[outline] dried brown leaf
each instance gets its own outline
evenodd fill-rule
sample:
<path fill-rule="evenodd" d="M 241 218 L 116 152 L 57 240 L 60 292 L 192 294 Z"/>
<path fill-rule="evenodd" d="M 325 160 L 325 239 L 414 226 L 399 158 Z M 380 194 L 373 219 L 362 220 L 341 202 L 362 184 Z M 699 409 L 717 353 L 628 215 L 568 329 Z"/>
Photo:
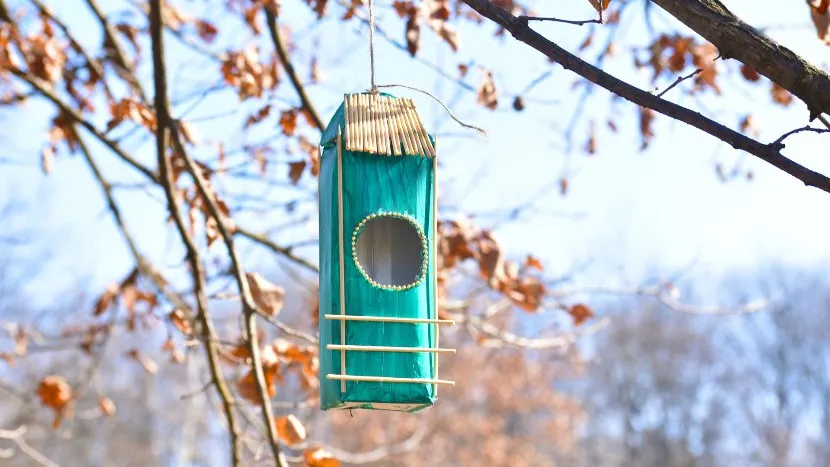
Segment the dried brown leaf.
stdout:
<path fill-rule="evenodd" d="M 771 92 L 772 98 L 774 102 L 785 107 L 791 104 L 793 97 L 789 91 L 774 82 L 772 84 Z"/>
<path fill-rule="evenodd" d="M 420 37 L 420 25 L 417 16 L 413 15 L 407 19 L 405 30 L 405 34 L 407 45 L 407 49 L 412 57 L 416 56 L 419 49 Z"/>
<path fill-rule="evenodd" d="M 524 110 L 525 109 L 525 105 L 524 100 L 521 96 L 517 96 L 514 98 L 513 105 L 513 109 L 520 112 Z"/>
<path fill-rule="evenodd" d="M 495 110 L 498 106 L 498 96 L 491 72 L 483 70 L 482 80 L 477 91 L 477 102 L 481 105 L 491 110 Z"/>
<path fill-rule="evenodd" d="M 129 351 L 128 350 L 127 355 L 138 362 L 148 374 L 153 375 L 158 372 L 158 365 L 149 357 L 140 352 L 138 349 L 133 349 Z"/>
<path fill-rule="evenodd" d="M 640 119 L 640 130 L 642 138 L 642 144 L 641 149 L 646 149 L 654 136 L 653 129 L 653 122 L 655 117 L 655 113 L 652 109 L 644 107 L 639 107 Z"/>
<path fill-rule="evenodd" d="M 305 451 L 303 455 L 308 467 L 340 467 L 340 462 L 330 453 L 321 448 L 313 448 Z"/>
<path fill-rule="evenodd" d="M 53 164 L 54 166 L 55 151 L 52 146 L 45 146 L 41 152 L 41 168 L 44 174 L 48 175 L 52 172 Z"/>
<path fill-rule="evenodd" d="M 744 78 L 748 81 L 755 82 L 759 81 L 761 77 L 757 70 L 743 63 L 740 70 Z"/>
<path fill-rule="evenodd" d="M 593 312 L 587 305 L 582 304 L 578 304 L 568 308 L 568 312 L 571 316 L 575 325 L 578 326 L 595 315 Z"/>
<path fill-rule="evenodd" d="M 52 375 L 44 378 L 39 384 L 36 392 L 40 398 L 42 403 L 46 406 L 59 411 L 64 409 L 72 398 L 72 389 L 63 377 Z"/>
<path fill-rule="evenodd" d="M 208 43 L 212 43 L 214 41 L 218 31 L 217 27 L 209 21 L 205 20 L 197 20 L 196 25 L 197 30 L 199 37 L 203 40 Z"/>
<path fill-rule="evenodd" d="M 257 405 L 261 405 L 262 402 L 256 382 L 256 378 L 252 369 L 242 378 L 237 383 L 237 389 L 242 397 Z M 267 397 L 272 398 L 276 396 L 276 384 L 278 374 L 274 371 L 264 371 L 265 385 L 267 393 Z"/>
<path fill-rule="evenodd" d="M 308 161 L 303 160 L 301 161 L 297 161 L 289 164 L 289 178 L 292 184 L 296 186 L 298 183 L 304 171 Z"/>
<path fill-rule="evenodd" d="M 185 315 L 184 311 L 179 309 L 175 309 L 171 311 L 168 317 L 175 328 L 185 335 L 190 335 L 193 333 L 193 329 L 191 323 Z"/>
<path fill-rule="evenodd" d="M 246 277 L 255 303 L 261 312 L 269 316 L 275 317 L 281 310 L 284 304 L 285 292 L 284 288 L 274 284 L 266 280 L 259 273 L 246 273 Z"/>
<path fill-rule="evenodd" d="M 279 439 L 283 440 L 289 446 L 297 444 L 305 440 L 306 438 L 306 429 L 297 417 L 292 414 L 280 417 L 275 420 L 275 424 Z"/>
<path fill-rule="evenodd" d="M 299 109 L 290 109 L 285 111 L 281 112 L 279 123 L 282 129 L 283 133 L 287 136 L 292 136 L 295 134 L 297 127 Z"/>
<path fill-rule="evenodd" d="M 265 119 L 270 115 L 271 105 L 267 104 L 248 117 L 245 122 L 243 128 L 247 128 L 255 124 L 260 122 Z"/>
<path fill-rule="evenodd" d="M 539 271 L 543 271 L 544 269 L 540 259 L 532 255 L 528 255 L 525 261 L 525 266 L 531 268 L 537 269 Z"/>
<path fill-rule="evenodd" d="M 819 39 L 830 45 L 830 11 L 827 10 L 830 8 L 830 0 L 820 0 L 817 4 L 813 2 L 809 4 L 811 16 L 814 25 Z"/>
<path fill-rule="evenodd" d="M 115 414 L 117 409 L 115 404 L 109 397 L 101 396 L 98 401 L 99 407 L 104 415 L 111 416 Z"/>

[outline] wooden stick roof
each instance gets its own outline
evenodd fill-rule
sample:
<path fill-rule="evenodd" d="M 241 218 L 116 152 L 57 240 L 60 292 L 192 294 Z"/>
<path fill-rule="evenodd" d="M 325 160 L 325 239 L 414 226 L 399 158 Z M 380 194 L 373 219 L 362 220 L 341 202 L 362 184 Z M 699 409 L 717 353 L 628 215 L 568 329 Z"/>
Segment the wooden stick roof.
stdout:
<path fill-rule="evenodd" d="M 407 98 L 398 98 L 374 93 L 346 94 L 343 107 L 345 123 L 344 137 L 347 151 L 393 156 L 401 155 L 436 157 L 435 149 L 431 141 L 412 100 Z"/>

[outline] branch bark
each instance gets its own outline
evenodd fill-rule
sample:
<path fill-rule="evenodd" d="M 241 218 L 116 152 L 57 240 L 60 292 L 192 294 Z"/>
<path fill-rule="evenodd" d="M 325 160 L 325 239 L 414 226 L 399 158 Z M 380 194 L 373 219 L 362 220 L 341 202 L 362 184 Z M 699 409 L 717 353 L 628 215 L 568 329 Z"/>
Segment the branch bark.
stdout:
<path fill-rule="evenodd" d="M 166 77 L 163 42 L 164 23 L 162 17 L 161 0 L 150 0 L 150 18 L 153 53 L 153 72 L 155 91 L 154 103 L 157 119 L 157 147 L 159 163 L 165 167 L 163 181 L 173 210 L 179 211 L 170 195 L 174 195 L 172 175 L 166 153 L 168 146 L 167 134 L 169 133 L 173 147 L 182 158 L 189 173 L 193 179 L 200 195 L 210 214 L 215 220 L 232 262 L 233 270 L 241 296 L 248 337 L 247 341 L 257 388 L 262 405 L 262 414 L 275 462 L 278 467 L 286 467 L 287 463 L 279 445 L 259 349 L 258 336 L 256 326 L 257 308 L 234 244 L 234 238 L 214 195 L 208 188 L 208 183 L 202 174 L 201 170 L 187 153 L 180 137 L 176 123 L 170 114 L 166 90 Z M 201 269 L 203 265 L 199 262 L 194 265 L 194 270 Z M 181 230 L 183 223 L 179 229 L 183 237 L 187 233 Z M 233 433 L 234 441 L 238 440 L 237 434 Z M 236 456 L 233 461 L 238 462 Z"/>
<path fill-rule="evenodd" d="M 204 269 L 196 244 L 188 231 L 178 204 L 174 184 L 172 166 L 167 156 L 168 140 L 168 126 L 164 124 L 169 120 L 166 90 L 162 32 L 161 6 L 159 0 L 154 0 L 151 5 L 150 21 L 153 58 L 153 70 L 156 86 L 154 100 L 157 116 L 156 149 L 161 182 L 168 202 L 168 207 L 187 250 L 187 255 L 192 271 L 197 302 L 198 317 L 202 325 L 202 332 L 206 334 L 206 351 L 212 378 L 221 399 L 231 437 L 232 455 L 232 466 L 241 466 L 241 447 L 235 414 L 233 408 L 233 397 L 222 375 L 218 352 L 214 343 L 217 339 L 217 333 L 209 313 L 205 291 L 206 287 Z"/>
<path fill-rule="evenodd" d="M 811 121 L 823 113 L 830 113 L 830 74 L 811 64 L 792 51 L 776 42 L 733 14 L 719 0 L 651 0 L 657 5 L 715 45 L 723 58 L 734 58 L 749 66 L 801 99 L 808 107 Z"/>
<path fill-rule="evenodd" d="M 289 56 L 285 45 L 279 33 L 276 16 L 267 5 L 263 8 L 266 14 L 267 24 L 272 42 L 283 66 L 287 74 L 298 94 L 304 107 L 313 120 L 314 124 L 320 132 L 325 131 L 325 124 L 320 117 L 307 94 L 305 88 L 295 70 Z"/>
<path fill-rule="evenodd" d="M 595 67 L 567 51 L 530 28 L 528 24 L 505 10 L 492 4 L 489 0 L 462 0 L 480 14 L 501 26 L 512 34 L 515 39 L 530 46 L 569 70 L 598 85 L 640 106 L 648 108 L 697 128 L 729 144 L 734 148 L 745 151 L 798 179 L 806 185 L 815 187 L 830 194 L 830 178 L 809 169 L 783 156 L 780 152 L 784 147 L 782 143 L 765 144 L 744 135 L 698 113 L 635 87 Z M 830 91 L 825 98 L 830 99 Z"/>

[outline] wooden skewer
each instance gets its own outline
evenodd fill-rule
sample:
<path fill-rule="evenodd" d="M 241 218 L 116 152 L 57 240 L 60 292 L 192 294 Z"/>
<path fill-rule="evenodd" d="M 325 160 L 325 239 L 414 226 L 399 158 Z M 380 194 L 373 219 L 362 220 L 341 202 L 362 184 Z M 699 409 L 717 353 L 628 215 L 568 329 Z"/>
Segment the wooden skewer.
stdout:
<path fill-rule="evenodd" d="M 393 156 L 401 156 L 401 142 L 400 140 L 398 126 L 391 107 L 391 97 L 384 100 L 383 108 L 385 117 L 387 122 L 390 135 L 390 142 Z"/>
<path fill-rule="evenodd" d="M 393 155 L 391 147 L 389 125 L 389 121 L 384 110 L 384 105 L 388 98 L 381 96 L 377 98 L 377 106 L 375 110 L 378 117 L 378 125 L 380 129 L 381 138 L 380 136 L 381 149 L 388 157 Z"/>
<path fill-rule="evenodd" d="M 407 318 L 387 317 L 364 316 L 350 315 L 343 316 L 343 315 L 326 314 L 323 318 L 331 320 L 357 321 L 378 322 L 408 323 L 415 324 L 428 324 L 451 325 L 455 324 L 455 320 L 433 319 Z"/>
<path fill-rule="evenodd" d="M 437 219 L 438 212 L 437 203 L 437 138 L 435 144 L 436 152 L 433 158 L 433 171 L 432 175 L 433 179 L 433 195 L 432 199 L 433 207 L 433 239 L 433 301 L 435 313 L 437 319 L 438 295 L 438 250 Z M 436 323 L 434 327 L 435 337 L 435 347 L 439 347 L 439 336 L 440 334 L 439 327 Z M 438 359 L 436 354 L 434 357 L 434 377 L 438 379 Z M 435 398 L 438 394 L 438 386 L 437 383 L 434 387 Z"/>
<path fill-rule="evenodd" d="M 338 208 L 339 252 L 339 271 L 340 293 L 340 312 L 342 316 L 346 315 L 345 295 L 344 260 L 344 250 L 345 246 L 344 239 L 343 193 L 342 176 L 342 133 L 338 127 L 337 143 L 338 153 Z M 341 344 L 346 344 L 346 331 L 345 333 L 346 322 L 342 321 L 340 328 L 340 340 Z M 341 352 L 341 374 L 346 375 L 346 353 L 345 350 Z M 346 381 L 341 379 L 341 392 L 345 394 L 346 388 Z"/>
<path fill-rule="evenodd" d="M 395 121 L 397 129 L 403 143 L 404 149 L 404 155 L 412 155 L 415 151 L 411 140 L 408 134 L 403 115 L 403 109 L 401 99 L 396 99 L 392 102 Z"/>
<path fill-rule="evenodd" d="M 386 377 L 364 376 L 359 376 L 329 374 L 325 375 L 327 379 L 336 379 L 354 381 L 379 382 L 402 383 L 429 384 L 441 384 L 455 386 L 455 382 L 453 381 L 424 378 L 406 378 Z"/>
<path fill-rule="evenodd" d="M 354 351 L 377 352 L 413 353 L 456 353 L 456 349 L 443 349 L 427 347 L 406 347 L 384 346 L 372 346 L 327 344 L 326 350 Z"/>
<path fill-rule="evenodd" d="M 426 150 L 425 156 L 430 157 L 435 157 L 436 155 L 433 147 L 430 142 L 429 137 L 424 126 L 419 114 L 413 104 L 410 100 L 410 106 L 411 114 L 415 121 L 415 127 L 418 132 L 424 146 L 425 146 Z"/>

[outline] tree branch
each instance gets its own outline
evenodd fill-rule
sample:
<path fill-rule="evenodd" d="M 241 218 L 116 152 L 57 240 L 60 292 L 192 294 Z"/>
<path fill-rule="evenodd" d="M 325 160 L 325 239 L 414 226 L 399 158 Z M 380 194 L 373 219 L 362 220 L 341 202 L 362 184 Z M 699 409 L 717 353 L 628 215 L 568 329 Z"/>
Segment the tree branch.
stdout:
<path fill-rule="evenodd" d="M 784 134 L 771 144 L 774 145 L 779 145 L 784 148 L 783 141 L 791 135 L 803 132 L 811 132 L 821 134 L 830 132 L 830 129 L 813 128 L 809 126 L 804 127 L 792 130 Z"/>
<path fill-rule="evenodd" d="M 23 425 L 14 430 L 0 430 L 0 439 L 7 439 L 15 443 L 19 450 L 26 455 L 37 464 L 46 467 L 58 467 L 60 466 L 33 448 L 23 439 L 23 435 L 28 431 L 27 425 Z"/>
<path fill-rule="evenodd" d="M 635 87 L 591 65 L 552 42 L 533 30 L 525 23 L 505 10 L 494 5 L 488 0 L 464 0 L 464 2 L 480 14 L 503 27 L 517 39 L 535 49 L 561 65 L 590 81 L 632 102 L 693 126 L 729 144 L 734 148 L 745 151 L 787 173 L 801 181 L 806 185 L 815 187 L 830 194 L 830 178 L 809 169 L 787 158 L 780 154 L 780 147 L 759 142 L 687 108 L 678 105 Z M 830 91 L 825 98 L 830 99 Z"/>
<path fill-rule="evenodd" d="M 111 184 L 107 182 L 82 137 L 78 137 L 78 143 L 82 153 L 93 174 L 100 186 L 107 201 L 108 207 L 112 214 L 116 224 L 136 262 L 139 272 L 153 283 L 157 290 L 161 293 L 175 306 L 192 316 L 190 307 L 182 296 L 170 288 L 168 283 L 157 269 L 141 254 L 133 237 L 126 225 L 120 210 L 114 199 Z"/>
<path fill-rule="evenodd" d="M 53 104 L 92 134 L 100 142 L 109 148 L 125 162 L 140 172 L 155 183 L 163 186 L 162 182 L 155 172 L 142 164 L 124 151 L 116 142 L 108 138 L 80 113 L 58 97 L 51 86 L 34 76 L 16 68 L 9 68 L 10 72 L 30 85 L 41 95 L 50 100 Z M 317 266 L 295 255 L 287 248 L 278 245 L 263 235 L 254 233 L 240 227 L 235 232 L 267 247 L 273 251 L 283 255 L 292 261 L 312 271 L 318 271 Z"/>
<path fill-rule="evenodd" d="M 299 265 L 313 272 L 318 272 L 319 268 L 315 265 L 302 258 L 295 256 L 290 248 L 280 246 L 273 242 L 264 235 L 255 233 L 241 227 L 237 227 L 234 233 L 241 235 L 262 245 L 288 258 Z"/>
<path fill-rule="evenodd" d="M 270 37 L 281 62 L 288 76 L 297 92 L 304 107 L 312 119 L 318 130 L 322 132 L 325 130 L 325 124 L 321 119 L 306 92 L 304 87 L 295 70 L 291 61 L 284 43 L 280 35 L 275 15 L 267 5 L 264 8 L 266 16 Z"/>
<path fill-rule="evenodd" d="M 246 323 L 247 341 L 262 408 L 263 419 L 266 426 L 274 459 L 279 467 L 286 467 L 286 462 L 279 446 L 259 350 L 258 336 L 256 328 L 257 309 L 240 260 L 235 248 L 233 236 L 213 194 L 207 188 L 208 184 L 202 175 L 201 170 L 186 152 L 178 133 L 178 127 L 170 115 L 166 91 L 166 76 L 163 43 L 163 25 L 161 0 L 151 0 L 150 5 L 151 34 L 153 46 L 153 63 L 155 94 L 154 102 L 157 118 L 157 147 L 159 164 L 165 164 L 165 189 L 172 195 L 172 171 L 169 170 L 166 152 L 168 142 L 166 136 L 169 130 L 174 148 L 184 161 L 187 169 L 193 179 L 203 201 L 207 206 L 211 216 L 215 219 L 222 238 L 227 247 L 241 296 Z M 196 267 L 202 267 L 200 262 Z"/>
<path fill-rule="evenodd" d="M 74 37 L 70 32 L 66 24 L 54 15 L 52 11 L 44 4 L 39 0 L 31 0 L 34 5 L 41 11 L 41 13 L 53 21 L 64 34 L 72 46 L 82 55 L 87 62 L 90 68 L 100 77 L 104 91 L 108 99 L 115 100 L 112 92 L 106 79 L 106 75 L 102 63 L 90 55 Z"/>
<path fill-rule="evenodd" d="M 128 154 L 115 142 L 109 139 L 78 111 L 62 100 L 58 96 L 54 91 L 51 85 L 28 73 L 13 67 L 8 67 L 10 72 L 30 85 L 39 93 L 48 99 L 62 111 L 95 136 L 101 143 L 105 145 L 115 153 L 123 160 L 136 169 L 155 182 L 160 183 L 157 175 L 150 169 L 143 165 Z"/>
<path fill-rule="evenodd" d="M 672 89 L 678 85 L 682 82 L 691 78 L 697 75 L 703 71 L 701 68 L 699 68 L 687 75 L 678 77 L 673 83 L 664 90 L 657 95 L 657 97 L 662 97 Z"/>
<path fill-rule="evenodd" d="M 717 0 L 651 0 L 656 4 L 716 46 L 723 58 L 734 58 L 749 66 L 801 99 L 807 106 L 812 120 L 822 113 L 830 113 L 830 74 L 811 64 L 792 51 L 778 43 L 734 15 Z"/>
<path fill-rule="evenodd" d="M 147 96 L 137 77 L 134 69 L 127 60 L 127 56 L 117 39 L 117 34 L 115 30 L 111 25 L 95 0 L 87 0 L 88 5 L 98 20 L 103 30 L 105 38 L 105 44 L 110 44 L 112 47 L 113 57 L 113 61 L 116 66 L 121 69 L 122 75 L 138 93 L 143 102 L 148 102 Z"/>
<path fill-rule="evenodd" d="M 205 346 L 212 379 L 219 393 L 225 414 L 231 439 L 233 466 L 241 465 L 240 441 L 233 406 L 233 397 L 221 373 L 221 364 L 217 350 L 214 344 L 218 337 L 208 310 L 208 306 L 205 294 L 205 281 L 204 268 L 194 241 L 188 231 L 178 205 L 171 164 L 167 156 L 168 138 L 167 123 L 169 119 L 166 90 L 163 48 L 161 10 L 160 0 L 156 0 L 151 3 L 151 13 L 150 17 L 153 58 L 153 69 L 156 86 L 154 100 L 157 113 L 157 126 L 156 145 L 158 164 L 161 175 L 161 182 L 168 201 L 168 207 L 187 250 L 194 281 L 194 292 L 196 296 L 198 313 L 202 326 L 202 332 L 207 334 Z"/>

